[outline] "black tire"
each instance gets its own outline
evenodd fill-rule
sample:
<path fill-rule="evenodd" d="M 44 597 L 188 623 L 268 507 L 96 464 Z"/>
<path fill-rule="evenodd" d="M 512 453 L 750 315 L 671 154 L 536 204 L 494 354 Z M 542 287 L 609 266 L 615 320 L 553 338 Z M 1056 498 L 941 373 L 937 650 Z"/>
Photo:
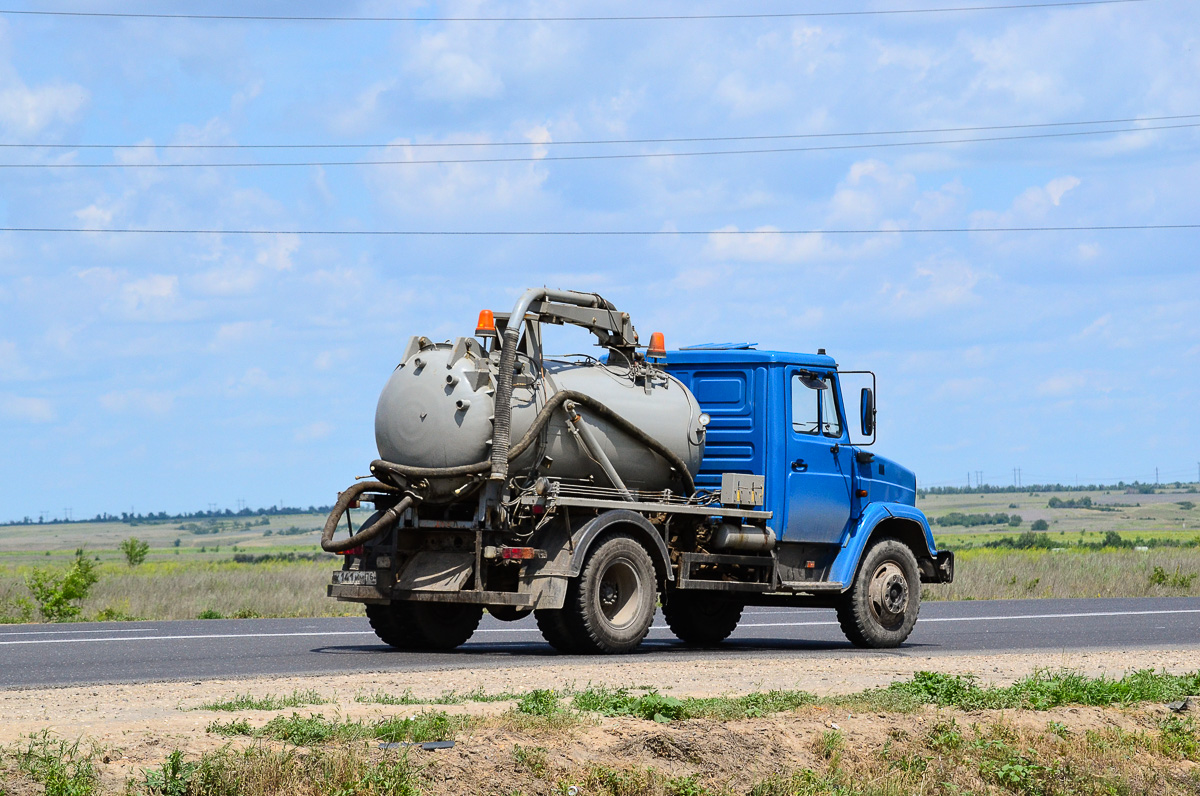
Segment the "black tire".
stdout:
<path fill-rule="evenodd" d="M 867 648 L 895 648 L 907 639 L 916 623 L 920 608 L 920 578 L 916 558 L 908 546 L 893 538 L 884 538 L 873 544 L 863 557 L 851 588 L 844 594 L 837 608 L 838 619 L 844 634 L 855 646 Z"/>
<path fill-rule="evenodd" d="M 719 644 L 733 632 L 739 622 L 743 609 L 742 603 L 718 595 L 702 592 L 676 592 L 670 594 L 663 608 L 664 616 L 673 633 L 686 644 L 701 646 L 713 646 Z"/>
<path fill-rule="evenodd" d="M 561 617 L 545 617 L 547 625 L 553 626 L 548 641 L 559 650 L 580 653 L 624 653 L 634 650 L 645 637 L 654 619 L 657 590 L 657 581 L 653 562 L 644 547 L 632 537 L 625 534 L 616 534 L 598 541 L 589 552 L 579 577 L 569 584 Z"/>
<path fill-rule="evenodd" d="M 420 641 L 416 626 L 407 608 L 407 604 L 394 603 L 385 605 L 367 604 L 365 610 L 370 624 L 376 635 L 385 643 L 397 649 L 418 649 Z"/>
<path fill-rule="evenodd" d="M 386 643 L 398 649 L 413 650 L 448 650 L 460 646 L 474 633 L 482 617 L 482 606 L 469 604 L 413 602 L 396 602 L 386 605 L 366 605 L 366 612 L 371 625 L 377 636 Z"/>
<path fill-rule="evenodd" d="M 581 628 L 571 622 L 572 617 L 566 609 L 537 609 L 533 612 L 539 629 L 545 640 L 557 651 L 564 654 L 581 654 L 589 650 L 584 642 Z"/>
<path fill-rule="evenodd" d="M 510 622 L 518 621 L 530 615 L 532 609 L 521 607 L 503 605 L 505 606 L 489 606 L 487 610 L 490 615 L 499 621 Z"/>

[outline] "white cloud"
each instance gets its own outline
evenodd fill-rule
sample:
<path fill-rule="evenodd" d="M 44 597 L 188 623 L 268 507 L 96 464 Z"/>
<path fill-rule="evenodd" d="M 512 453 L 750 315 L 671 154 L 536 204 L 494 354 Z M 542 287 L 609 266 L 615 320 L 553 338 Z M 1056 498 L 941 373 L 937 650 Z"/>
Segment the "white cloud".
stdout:
<path fill-rule="evenodd" d="M 1066 176 L 1051 180 L 1045 187 L 1044 190 L 1051 203 L 1056 207 L 1060 205 L 1062 197 L 1068 192 L 1081 184 L 1081 182 L 1077 177 L 1071 176 Z"/>
<path fill-rule="evenodd" d="M 304 426 L 296 430 L 293 438 L 298 442 L 309 442 L 327 438 L 336 429 L 333 425 L 324 421 L 320 421 Z"/>
<path fill-rule="evenodd" d="M 26 378 L 29 374 L 29 370 L 22 357 L 15 342 L 0 339 L 0 381 L 11 381 Z"/>
<path fill-rule="evenodd" d="M 749 116 L 763 113 L 780 108 L 791 102 L 791 93 L 787 85 L 777 82 L 759 82 L 746 76 L 740 72 L 733 72 L 722 78 L 716 86 L 714 92 L 716 98 L 728 105 L 733 114 L 737 116 Z"/>
<path fill-rule="evenodd" d="M 392 78 L 374 82 L 357 93 L 349 107 L 334 113 L 331 123 L 334 130 L 344 134 L 357 134 L 377 123 L 381 112 L 381 98 L 395 87 L 397 81 Z"/>
<path fill-rule="evenodd" d="M 0 25 L 0 126 L 5 138 L 25 138 L 39 133 L 56 124 L 68 124 L 77 121 L 82 111 L 89 101 L 89 93 L 80 85 L 59 80 L 35 86 L 28 85 L 8 60 L 7 53 L 11 46 L 7 26 Z"/>
<path fill-rule="evenodd" d="M 127 283 L 121 290 L 121 306 L 129 316 L 150 319 L 160 319 L 168 315 L 177 304 L 179 296 L 179 278 L 175 275 L 156 274 Z"/>
<path fill-rule="evenodd" d="M 503 93 L 504 83 L 498 73 L 480 59 L 482 51 L 460 27 L 435 33 L 423 33 L 409 55 L 407 69 L 418 77 L 418 92 L 426 98 L 441 101 L 463 101 L 498 97 Z"/>
<path fill-rule="evenodd" d="M 815 260 L 829 252 L 824 236 L 818 234 L 804 235 L 791 235 L 779 234 L 777 226 L 757 226 L 753 232 L 742 234 L 735 225 L 727 225 L 707 236 L 707 253 L 713 260 L 794 263 Z"/>
<path fill-rule="evenodd" d="M 56 412 L 51 402 L 45 399 L 13 395 L 0 395 L 0 411 L 4 416 L 14 420 L 41 423 L 52 422 L 56 417 Z"/>
<path fill-rule="evenodd" d="M 1083 183 L 1075 176 L 1066 175 L 1051 180 L 1042 186 L 1032 186 L 1016 197 L 1009 208 L 1003 212 L 987 211 L 977 211 L 971 215 L 972 227 L 1002 227 L 1033 221 L 1043 221 L 1053 213 L 1053 209 L 1060 207 L 1065 196 Z"/>
<path fill-rule="evenodd" d="M 210 345 L 211 350 L 220 350 L 250 340 L 260 343 L 272 332 L 273 320 L 268 320 L 230 322 L 219 326 Z"/>
<path fill-rule="evenodd" d="M 318 370 L 322 371 L 326 371 L 350 359 L 352 352 L 349 348 L 321 351 L 313 360 L 313 367 Z"/>
<path fill-rule="evenodd" d="M 509 164 L 390 165 L 368 167 L 368 182 L 379 201 L 392 210 L 407 215 L 451 212 L 455 219 L 499 211 L 529 212 L 544 203 L 543 186 L 549 175 L 546 165 L 535 161 Z M 410 161 L 430 159 L 430 150 L 401 146 L 388 149 L 389 159 Z M 458 142 L 487 142 L 487 136 L 457 135 L 447 141 Z M 465 155 L 470 149 L 455 149 L 456 154 Z M 398 139 L 394 144 L 408 144 L 408 140 Z"/>
<path fill-rule="evenodd" d="M 1037 388 L 1037 394 L 1046 396 L 1060 398 L 1069 396 L 1082 391 L 1089 386 L 1091 380 L 1088 374 L 1081 372 L 1064 372 L 1051 377 L 1041 382 Z"/>
<path fill-rule="evenodd" d="M 940 314 L 954 308 L 975 303 L 978 299 L 975 289 L 983 275 L 964 260 L 954 258 L 931 257 L 916 266 L 909 278 L 901 282 L 884 281 L 877 292 L 888 311 L 895 316 L 913 318 Z"/>
<path fill-rule="evenodd" d="M 294 267 L 293 256 L 300 248 L 300 237 L 293 234 L 278 234 L 267 237 L 266 245 L 261 248 L 256 256 L 256 263 L 262 266 L 268 267 L 278 271 L 290 270 Z"/>
<path fill-rule="evenodd" d="M 131 413 L 143 416 L 149 415 L 158 416 L 169 414 L 173 407 L 176 396 L 174 393 L 163 391 L 149 391 L 141 389 L 133 389 L 106 393 L 99 398 L 100 404 L 105 410 L 116 413 Z"/>
<path fill-rule="evenodd" d="M 912 202 L 916 187 L 916 177 L 910 173 L 898 172 L 882 161 L 872 159 L 855 163 L 851 166 L 847 175 L 839 184 L 830 202 L 827 217 L 831 224 L 845 224 L 857 227 L 869 227 L 881 225 L 888 220 L 888 216 L 907 212 Z"/>

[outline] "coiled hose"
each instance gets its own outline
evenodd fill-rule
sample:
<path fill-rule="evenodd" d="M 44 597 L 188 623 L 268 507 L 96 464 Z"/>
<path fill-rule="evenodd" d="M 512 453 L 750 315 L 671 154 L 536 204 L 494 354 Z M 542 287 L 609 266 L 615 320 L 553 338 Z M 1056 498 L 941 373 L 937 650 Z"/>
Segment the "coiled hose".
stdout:
<path fill-rule="evenodd" d="M 507 464 L 520 456 L 531 446 L 548 423 L 554 411 L 568 400 L 590 409 L 595 417 L 606 420 L 666 460 L 678 474 L 689 496 L 695 491 L 694 481 L 687 465 L 675 452 L 592 396 L 573 390 L 561 390 L 548 399 L 521 440 L 508 449 L 504 472 L 507 473 Z M 493 460 L 489 459 L 471 464 L 440 468 L 408 466 L 382 460 L 373 460 L 370 470 L 375 476 L 380 478 L 401 477 L 406 479 L 454 477 L 481 474 L 489 471 L 496 472 Z M 498 389 L 496 398 L 498 406 L 501 397 Z"/>
<path fill-rule="evenodd" d="M 334 542 L 333 536 L 344 514 L 361 494 L 368 491 L 390 493 L 400 493 L 396 487 L 376 481 L 363 481 L 355 484 L 340 494 L 323 528 L 320 545 L 324 551 L 336 553 L 343 553 L 381 536 L 391 528 L 402 514 L 416 502 L 412 495 L 407 495 L 394 506 L 384 512 L 375 523 L 344 540 Z"/>

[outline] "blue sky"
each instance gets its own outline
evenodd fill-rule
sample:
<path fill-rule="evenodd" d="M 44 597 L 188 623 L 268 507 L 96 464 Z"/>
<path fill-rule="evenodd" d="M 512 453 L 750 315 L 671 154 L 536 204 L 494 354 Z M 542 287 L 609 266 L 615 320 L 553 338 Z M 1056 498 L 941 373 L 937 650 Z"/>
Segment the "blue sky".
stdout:
<path fill-rule="evenodd" d="M 1109 125 L 1126 131 L 1101 135 L 813 152 L 555 162 L 544 156 L 606 152 L 646 153 L 959 138 L 1101 127 L 768 142 L 567 146 L 558 141 L 860 132 L 1028 124 L 1200 114 L 1200 6 L 1183 0 L 966 13 L 654 22 L 265 22 L 0 16 L 0 144 L 152 144 L 135 149 L 0 148 L 1 161 L 62 167 L 0 170 L 0 227 L 296 230 L 652 230 L 895 229 L 1200 223 L 1198 128 L 1143 129 L 1200 120 Z M 961 484 L 978 469 L 989 483 L 1060 481 L 1195 479 L 1200 452 L 1200 272 L 1195 229 L 1002 233 L 491 238 L 0 233 L 0 519 L 225 506 L 326 503 L 373 459 L 374 403 L 410 334 L 447 338 L 470 333 L 479 308 L 507 309 L 530 284 L 598 291 L 631 313 L 642 334 L 663 330 L 670 346 L 714 340 L 751 340 L 771 349 L 828 350 L 844 366 L 878 372 L 881 451 L 915 468 L 922 485 Z M 959 6 L 946 0 L 826 2 L 466 2 L 127 2 L 64 0 L 14 9 L 447 17 L 677 14 Z M 306 150 L 163 149 L 166 144 L 439 144 L 526 141 L 521 147 Z M 172 163 L 445 159 L 496 156 L 533 158 L 511 163 L 171 168 Z M 143 164 L 150 168 L 70 169 L 76 163 Z"/>

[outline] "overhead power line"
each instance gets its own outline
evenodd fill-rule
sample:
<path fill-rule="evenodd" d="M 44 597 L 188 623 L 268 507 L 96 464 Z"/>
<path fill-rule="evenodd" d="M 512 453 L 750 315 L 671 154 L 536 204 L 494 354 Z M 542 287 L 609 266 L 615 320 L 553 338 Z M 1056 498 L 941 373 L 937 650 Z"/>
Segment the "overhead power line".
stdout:
<path fill-rule="evenodd" d="M 1040 2 L 931 8 L 881 9 L 771 13 L 683 14 L 596 16 L 550 16 L 540 17 L 518 16 L 476 17 L 395 16 L 259 15 L 112 12 L 87 11 L 0 9 L 2 15 L 96 18 L 232 21 L 301 22 L 469 22 L 476 23 L 499 22 L 610 22 L 812 18 L 905 15 L 1097 6 L 1148 2 L 1148 0 L 1067 0 L 1059 2 Z"/>
<path fill-rule="evenodd" d="M 0 149 L 126 149 L 201 150 L 330 149 L 439 148 L 648 144 L 783 140 L 891 136 L 921 134 L 974 132 L 1153 122 L 1200 118 L 1200 114 L 1129 117 L 1125 118 L 997 125 L 988 125 L 877 131 L 793 133 L 758 135 L 709 136 L 615 139 L 585 139 L 549 141 L 445 142 L 329 143 L 257 144 L 170 144 L 136 143 L 113 144 L 97 143 L 0 143 Z"/>
<path fill-rule="evenodd" d="M 655 236 L 709 236 L 713 235 L 750 236 L 851 235 L 989 233 L 1162 230 L 1183 230 L 1200 229 L 1200 223 L 1175 224 L 1072 225 L 1007 227 L 960 227 L 876 229 L 858 228 L 673 230 L 350 230 L 320 229 L 298 230 L 276 229 L 125 228 L 99 229 L 57 227 L 0 227 L 0 232 L 64 234 L 232 235 L 374 236 L 421 237 L 551 237 L 597 236 L 630 237 Z"/>
<path fill-rule="evenodd" d="M 270 162 L 100 163 L 1 163 L 0 169 L 103 169 L 192 168 L 247 168 L 438 165 L 639 159 L 769 154 L 912 147 L 1090 136 L 1098 135 L 1200 127 L 1200 122 L 1179 124 L 1011 135 L 894 142 L 879 142 L 793 147 L 629 153 L 610 153 L 508 157 L 447 158 L 390 160 L 342 160 Z"/>

